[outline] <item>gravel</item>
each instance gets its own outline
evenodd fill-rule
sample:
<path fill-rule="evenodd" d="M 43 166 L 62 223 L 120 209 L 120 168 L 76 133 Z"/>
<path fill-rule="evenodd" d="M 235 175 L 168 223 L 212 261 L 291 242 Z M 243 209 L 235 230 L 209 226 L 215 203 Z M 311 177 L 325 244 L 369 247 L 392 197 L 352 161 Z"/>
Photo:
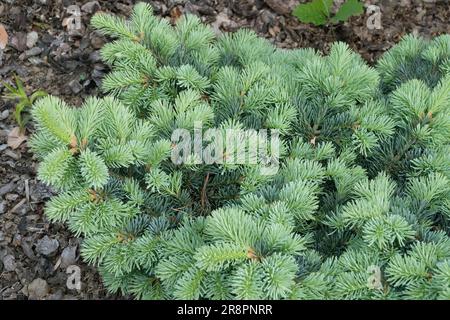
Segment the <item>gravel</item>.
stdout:
<path fill-rule="evenodd" d="M 44 298 L 49 292 L 49 286 L 45 280 L 40 278 L 37 278 L 30 283 L 27 288 L 28 296 L 29 299 L 34 300 L 40 300 Z"/>
<path fill-rule="evenodd" d="M 8 118 L 10 113 L 8 109 L 5 110 L 0 113 L 0 120 L 4 120 Z"/>
<path fill-rule="evenodd" d="M 100 5 L 98 1 L 91 1 L 89 2 L 88 2 L 82 6 L 81 5 L 81 10 L 90 14 L 91 14 L 97 11 L 100 7 Z"/>
<path fill-rule="evenodd" d="M 32 31 L 28 33 L 26 37 L 26 46 L 31 49 L 32 48 L 35 46 L 38 40 L 39 35 L 38 34 L 36 31 Z"/>
<path fill-rule="evenodd" d="M 79 93 L 83 90 L 83 86 L 80 84 L 78 80 L 75 79 L 71 81 L 70 80 L 69 84 L 68 84 L 71 90 L 74 94 L 78 94 Z"/>
<path fill-rule="evenodd" d="M 76 253 L 77 247 L 75 246 L 68 246 L 62 251 L 61 256 L 61 268 L 65 268 L 64 269 L 71 265 L 73 265 L 75 264 L 77 259 L 76 257 Z"/>
<path fill-rule="evenodd" d="M 14 256 L 9 254 L 9 255 L 4 256 L 2 260 L 5 271 L 11 272 L 15 270 L 17 265 Z"/>
<path fill-rule="evenodd" d="M 47 235 L 38 241 L 36 248 L 36 251 L 41 254 L 45 256 L 51 256 L 55 254 L 59 246 L 59 244 L 58 240 L 49 238 Z"/>
<path fill-rule="evenodd" d="M 15 190 L 16 186 L 13 182 L 11 182 L 9 183 L 4 185 L 0 187 L 0 197 Z"/>
<path fill-rule="evenodd" d="M 0 215 L 5 213 L 5 201 L 0 201 Z"/>
<path fill-rule="evenodd" d="M 30 49 L 25 51 L 23 57 L 26 58 L 27 58 L 39 55 L 40 54 L 43 52 L 43 48 L 38 47 L 34 47 Z"/>

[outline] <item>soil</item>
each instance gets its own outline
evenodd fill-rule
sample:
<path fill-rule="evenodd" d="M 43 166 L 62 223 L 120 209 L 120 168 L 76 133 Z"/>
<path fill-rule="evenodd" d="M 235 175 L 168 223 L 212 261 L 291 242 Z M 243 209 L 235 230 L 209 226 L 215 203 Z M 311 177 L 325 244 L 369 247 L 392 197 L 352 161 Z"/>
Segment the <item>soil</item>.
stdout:
<path fill-rule="evenodd" d="M 45 203 L 52 195 L 52 191 L 36 179 L 36 162 L 25 141 L 17 150 L 7 146 L 8 134 L 16 125 L 13 115 L 14 103 L 1 98 L 0 103 L 0 299 L 116 299 L 121 297 L 107 293 L 95 268 L 86 265 L 79 256 L 80 239 L 76 238 L 62 224 L 51 224 L 43 215 Z M 0 54 L 0 94 L 4 90 L 3 81 L 12 83 L 14 74 L 18 75 L 25 85 L 28 93 L 41 89 L 74 105 L 80 105 L 85 97 L 98 94 L 102 77 L 108 70 L 100 61 L 99 50 L 107 40 L 89 28 L 89 21 L 92 15 L 99 10 L 127 17 L 135 1 L 15 0 L 0 0 L 0 23 L 4 26 L 9 37 L 9 44 Z M 232 32 L 244 27 L 251 28 L 281 48 L 312 47 L 326 53 L 333 41 L 344 41 L 371 63 L 408 33 L 413 33 L 428 37 L 450 32 L 450 5 L 448 0 L 401 1 L 381 0 L 364 1 L 366 9 L 371 5 L 377 5 L 381 10 L 381 29 L 369 29 L 368 24 L 375 14 L 369 11 L 340 25 L 319 27 L 303 24 L 290 14 L 293 8 L 301 1 L 291 0 L 249 0 L 243 1 L 221 0 L 163 0 L 150 2 L 157 14 L 173 21 L 180 14 L 189 12 L 200 16 L 204 22 L 213 26 L 217 32 Z M 81 289 L 69 289 L 67 285 L 67 265 L 75 265 L 81 268 Z M 78 10 L 81 15 L 81 24 L 71 29 L 71 16 Z M 33 131 L 29 125 L 27 136 Z"/>

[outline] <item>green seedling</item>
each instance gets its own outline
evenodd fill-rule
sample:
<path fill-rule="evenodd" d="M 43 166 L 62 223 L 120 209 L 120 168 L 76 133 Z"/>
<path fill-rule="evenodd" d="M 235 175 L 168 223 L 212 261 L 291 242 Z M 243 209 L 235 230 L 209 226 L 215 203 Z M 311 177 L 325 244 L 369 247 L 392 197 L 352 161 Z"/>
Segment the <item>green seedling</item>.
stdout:
<path fill-rule="evenodd" d="M 14 77 L 15 82 L 15 86 L 9 84 L 5 82 L 2 82 L 6 89 L 3 98 L 14 101 L 16 101 L 14 113 L 15 120 L 19 127 L 21 133 L 24 133 L 26 124 L 29 120 L 30 116 L 26 110 L 31 107 L 35 101 L 39 98 L 48 95 L 45 91 L 41 90 L 37 90 L 30 95 L 28 95 L 22 81 L 16 74 Z"/>
<path fill-rule="evenodd" d="M 363 4 L 358 0 L 346 0 L 340 7 L 337 12 L 333 15 L 331 11 L 333 4 L 333 0 L 314 0 L 308 3 L 299 5 L 294 9 L 293 14 L 295 16 L 303 23 L 311 23 L 317 26 L 321 26 L 329 24 L 335 24 L 347 21 L 352 16 L 359 15 L 364 12 Z"/>

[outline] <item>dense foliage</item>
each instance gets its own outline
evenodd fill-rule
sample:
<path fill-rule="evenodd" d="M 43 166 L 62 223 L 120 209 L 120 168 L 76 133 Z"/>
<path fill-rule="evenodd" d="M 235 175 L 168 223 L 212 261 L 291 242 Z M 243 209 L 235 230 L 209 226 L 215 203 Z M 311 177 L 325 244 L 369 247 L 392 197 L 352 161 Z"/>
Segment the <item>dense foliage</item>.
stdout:
<path fill-rule="evenodd" d="M 90 98 L 79 108 L 72 108 L 56 97 L 41 98 L 32 109 L 37 130 L 31 142 L 32 149 L 42 161 L 39 168 L 39 178 L 60 192 L 47 204 L 46 215 L 50 220 L 66 222 L 74 233 L 84 237 L 82 255 L 86 261 L 98 265 L 108 290 L 150 299 L 450 299 L 450 36 L 441 36 L 431 42 L 409 36 L 384 56 L 376 68 L 370 67 L 343 43 L 335 43 L 327 56 L 323 56 L 309 49 L 287 51 L 276 48 L 251 32 L 244 30 L 218 37 L 195 16 L 183 16 L 173 28 L 166 20 L 155 17 L 147 4 L 137 4 L 129 22 L 103 14 L 95 15 L 92 25 L 115 40 L 102 48 L 102 58 L 113 69 L 102 83 L 106 98 Z M 182 128 L 195 132 L 200 120 L 204 132 L 207 128 L 278 129 L 281 135 L 280 169 L 273 175 L 262 174 L 262 164 L 198 163 L 193 155 L 186 163 L 176 164 L 169 158 L 177 143 L 170 140 L 173 130 Z M 249 147 L 249 145 L 227 146 L 225 157 Z"/>

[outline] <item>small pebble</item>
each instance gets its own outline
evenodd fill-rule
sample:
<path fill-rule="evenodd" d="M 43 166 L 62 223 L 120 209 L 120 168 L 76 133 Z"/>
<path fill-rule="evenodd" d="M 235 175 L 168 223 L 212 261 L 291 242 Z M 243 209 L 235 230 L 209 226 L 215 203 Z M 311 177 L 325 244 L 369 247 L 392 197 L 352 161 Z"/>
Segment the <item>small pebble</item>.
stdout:
<path fill-rule="evenodd" d="M 28 33 L 26 39 L 26 46 L 30 49 L 34 47 L 38 40 L 38 33 L 36 31 L 32 31 Z"/>
<path fill-rule="evenodd" d="M 44 60 L 40 58 L 36 57 L 30 57 L 28 60 L 34 65 L 38 66 L 39 65 L 44 64 Z"/>
<path fill-rule="evenodd" d="M 4 155 L 8 156 L 15 160 L 16 160 L 20 159 L 20 155 L 9 149 L 8 148 L 5 152 L 4 150 Z"/>
<path fill-rule="evenodd" d="M 63 300 L 64 297 L 63 292 L 62 290 L 59 290 L 54 293 L 50 294 L 46 299 L 47 300 Z"/>
<path fill-rule="evenodd" d="M 76 253 L 77 247 L 75 246 L 69 246 L 64 249 L 61 255 L 61 268 L 67 268 L 67 267 L 76 263 Z"/>
<path fill-rule="evenodd" d="M 28 298 L 32 300 L 39 300 L 44 298 L 49 292 L 49 287 L 46 281 L 40 278 L 36 278 L 38 279 L 35 279 L 29 284 L 27 289 L 28 293 Z"/>
<path fill-rule="evenodd" d="M 13 271 L 16 269 L 16 265 L 15 258 L 13 255 L 6 255 L 2 260 L 4 267 L 5 270 L 9 272 L 12 271 Z"/>
<path fill-rule="evenodd" d="M 10 113 L 8 109 L 5 110 L 0 113 L 0 120 L 4 120 L 8 118 L 9 117 L 9 113 Z"/>
<path fill-rule="evenodd" d="M 80 7 L 77 5 L 69 5 L 66 10 L 68 14 L 75 15 L 79 15 L 80 13 Z"/>
<path fill-rule="evenodd" d="M 0 188 L 0 197 L 15 190 L 17 187 L 12 180 L 10 183 L 6 184 L 1 187 Z"/>
<path fill-rule="evenodd" d="M 27 49 L 26 42 L 27 35 L 23 32 L 18 32 L 14 34 L 11 40 L 10 45 L 17 50 L 21 52 Z"/>
<path fill-rule="evenodd" d="M 30 58 L 28 57 L 36 56 L 42 53 L 43 51 L 43 49 L 38 47 L 34 47 L 24 52 L 25 58 Z"/>
<path fill-rule="evenodd" d="M 71 81 L 70 80 L 69 84 L 68 84 L 73 93 L 77 94 L 78 93 L 83 89 L 83 86 L 75 79 Z"/>
<path fill-rule="evenodd" d="M 50 256 L 54 254 L 57 250 L 59 246 L 59 242 L 55 239 L 52 239 L 45 235 L 42 239 L 38 240 L 37 246 L 36 247 L 36 251 L 41 254 L 45 256 Z"/>
<path fill-rule="evenodd" d="M 12 202 L 16 201 L 19 196 L 18 194 L 10 193 L 6 195 L 5 198 L 8 201 Z"/>
<path fill-rule="evenodd" d="M 91 44 L 93 48 L 97 50 L 103 47 L 105 42 L 101 37 L 93 35 L 91 39 Z"/>
<path fill-rule="evenodd" d="M 90 62 L 95 63 L 100 62 L 101 60 L 101 55 L 99 50 L 94 50 L 96 51 L 92 51 L 89 55 L 89 58 Z"/>
<path fill-rule="evenodd" d="M 100 7 L 100 5 L 98 1 L 92 1 L 88 2 L 81 7 L 82 12 L 83 11 L 91 14 L 98 10 Z"/>
<path fill-rule="evenodd" d="M 27 242 L 23 241 L 22 240 L 20 244 L 25 254 L 29 259 L 34 260 L 36 259 L 36 256 L 35 256 L 33 251 L 31 247 Z"/>

